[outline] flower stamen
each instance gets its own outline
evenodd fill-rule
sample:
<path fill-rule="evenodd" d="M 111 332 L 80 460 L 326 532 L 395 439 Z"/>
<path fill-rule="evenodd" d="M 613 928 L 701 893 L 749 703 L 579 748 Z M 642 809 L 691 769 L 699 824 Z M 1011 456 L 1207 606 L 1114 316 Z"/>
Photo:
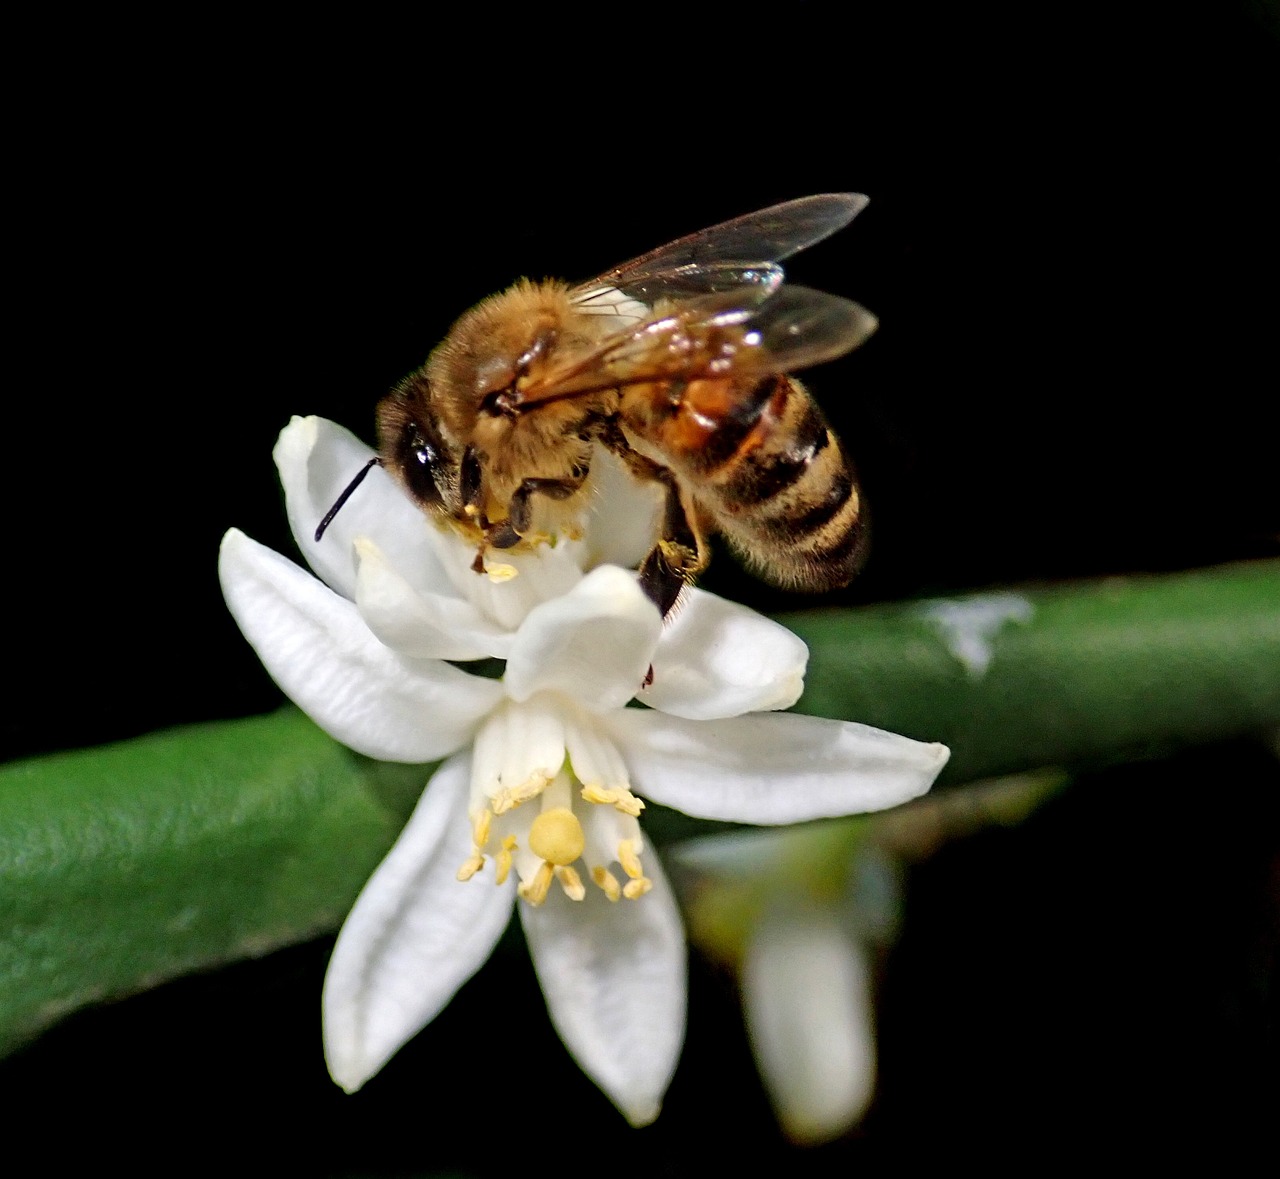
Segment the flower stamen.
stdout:
<path fill-rule="evenodd" d="M 621 787 L 606 788 L 598 784 L 583 785 L 581 796 L 586 802 L 603 805 L 611 805 L 621 812 L 638 818 L 646 805 L 628 789 Z"/>
<path fill-rule="evenodd" d="M 618 861 L 630 879 L 640 879 L 644 874 L 634 840 L 626 839 L 619 841 L 617 849 Z"/>
<path fill-rule="evenodd" d="M 592 869 L 592 878 L 595 884 L 601 888 L 610 902 L 615 902 L 619 900 L 622 894 L 622 890 L 615 876 L 603 866 L 598 866 Z"/>
<path fill-rule="evenodd" d="M 566 895 L 573 901 L 582 901 L 585 897 L 585 887 L 579 874 L 572 866 L 560 866 L 555 869 L 555 876 L 560 883 Z"/>
<path fill-rule="evenodd" d="M 469 881 L 473 876 L 483 868 L 486 859 L 477 849 L 457 871 L 456 877 L 459 882 Z"/>
<path fill-rule="evenodd" d="M 518 895 L 533 906 L 540 906 L 545 900 L 553 878 L 554 869 L 550 863 L 543 861 L 539 866 L 535 875 L 531 881 L 521 883 L 517 889 Z"/>
<path fill-rule="evenodd" d="M 642 876 L 631 880 L 623 888 L 623 896 L 630 900 L 637 899 L 651 890 L 653 886 L 652 882 L 649 878 Z"/>
<path fill-rule="evenodd" d="M 500 816 L 540 795 L 552 779 L 543 772 L 535 772 L 528 780 L 516 786 L 499 790 L 489 804 L 494 815 Z"/>
<path fill-rule="evenodd" d="M 650 891 L 653 886 L 652 881 L 644 875 L 635 840 L 625 839 L 619 841 L 617 849 L 619 862 L 629 879 L 622 889 L 622 895 L 628 899 L 636 899 Z"/>
<path fill-rule="evenodd" d="M 517 846 L 516 836 L 507 835 L 502 842 L 502 848 L 497 857 L 497 863 L 495 883 L 499 885 L 504 884 L 509 875 L 512 865 L 514 851 Z"/>

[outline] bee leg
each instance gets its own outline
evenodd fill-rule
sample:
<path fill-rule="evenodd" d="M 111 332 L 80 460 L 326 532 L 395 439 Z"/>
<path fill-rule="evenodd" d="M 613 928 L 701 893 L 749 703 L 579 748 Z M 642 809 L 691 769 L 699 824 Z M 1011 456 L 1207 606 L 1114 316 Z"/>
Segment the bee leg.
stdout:
<path fill-rule="evenodd" d="M 709 555 L 689 505 L 685 501 L 675 476 L 669 469 L 632 449 L 615 416 L 602 422 L 599 441 L 620 458 L 638 480 L 659 483 L 665 495 L 666 502 L 661 533 L 657 543 L 639 566 L 639 582 L 643 590 L 659 608 L 664 619 L 668 616 L 683 589 L 707 564 Z M 652 681 L 646 677 L 646 686 Z"/>
<path fill-rule="evenodd" d="M 551 499 L 560 500 L 568 498 L 581 488 L 590 471 L 586 464 L 577 464 L 573 468 L 569 478 L 553 478 L 531 477 L 523 480 L 511 498 L 508 511 L 508 519 L 497 526 L 487 541 L 493 548 L 502 549 L 512 547 L 529 531 L 532 523 L 532 496 L 536 494 L 544 495 Z"/>
<path fill-rule="evenodd" d="M 664 619 L 669 615 L 683 589 L 706 565 L 708 558 L 707 551 L 674 477 L 667 469 L 654 464 L 651 477 L 663 485 L 666 495 L 666 506 L 661 536 L 639 567 L 640 586 L 659 608 Z"/>

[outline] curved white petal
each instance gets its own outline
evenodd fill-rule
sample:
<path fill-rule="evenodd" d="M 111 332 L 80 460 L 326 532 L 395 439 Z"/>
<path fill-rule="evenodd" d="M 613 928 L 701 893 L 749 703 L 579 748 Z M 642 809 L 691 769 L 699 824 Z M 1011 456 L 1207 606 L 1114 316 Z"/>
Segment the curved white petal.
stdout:
<path fill-rule="evenodd" d="M 654 801 L 696 817 L 761 824 L 782 824 L 884 809 L 925 793 L 950 756 L 945 745 L 923 743 L 860 724 L 789 714 L 764 713 L 735 718 L 698 722 L 630 708 L 601 718 L 617 739 L 632 774 L 633 789 Z"/>
<path fill-rule="evenodd" d="M 706 592 L 687 589 L 677 610 L 669 617 L 653 660 L 654 682 L 639 694 L 639 699 L 658 710 L 689 719 L 703 720 L 792 707 L 801 696 L 808 656 L 806 643 L 786 628 L 748 608 Z"/>
<path fill-rule="evenodd" d="M 412 661 L 398 656 L 374 637 L 353 604 L 280 555 L 233 529 L 223 539 L 218 568 L 226 601 L 239 626 L 283 691 L 333 737 L 359 752 L 386 761 L 427 762 L 454 752 L 469 741 L 482 718 L 502 699 L 501 683 L 468 675 L 440 661 Z"/>
<path fill-rule="evenodd" d="M 741 980 L 747 1026 L 756 1060 L 779 1121 L 792 1139 L 806 1144 L 827 1141 L 849 1130 L 864 1114 L 875 1090 L 876 1060 L 871 983 L 861 947 L 843 931 L 831 913 L 786 913 L 764 918 L 747 947 Z"/>
<path fill-rule="evenodd" d="M 642 1126 L 655 1119 L 677 1063 L 684 1035 L 686 1004 L 685 940 L 674 897 L 653 856 L 644 862 L 654 888 L 642 898 L 611 903 L 593 886 L 582 902 L 571 902 L 554 887 L 544 906 L 519 905 L 522 922 L 554 1026 L 583 1071 L 603 1090 L 633 1125 Z"/>
<path fill-rule="evenodd" d="M 629 568 L 637 567 L 654 545 L 658 537 L 663 509 L 663 492 L 657 483 L 640 481 L 632 477 L 615 455 L 597 446 L 591 462 L 590 500 L 584 540 L 586 545 L 584 567 L 589 568 L 604 564 L 614 564 Z"/>
<path fill-rule="evenodd" d="M 378 639 L 401 654 L 417 658 L 469 661 L 489 657 L 505 658 L 509 652 L 513 635 L 484 617 L 474 605 L 456 596 L 417 591 L 390 563 L 375 543 L 366 537 L 355 538 L 357 572 L 355 599 L 359 612 Z"/>
<path fill-rule="evenodd" d="M 397 570 L 417 589 L 448 593 L 448 583 L 434 550 L 433 535 L 438 530 L 383 468 L 375 467 L 334 518 L 320 542 L 315 541 L 315 528 L 376 452 L 344 428 L 322 417 L 294 417 L 280 434 L 273 453 L 285 495 L 289 524 L 301 552 L 317 575 L 346 598 L 354 598 L 356 573 L 353 543 L 357 536 L 370 537 L 384 552 L 394 553 Z"/>
<path fill-rule="evenodd" d="M 532 609 L 514 640 L 504 676 L 509 696 L 519 702 L 540 691 L 556 691 L 570 696 L 592 712 L 621 709 L 639 690 L 658 642 L 662 625 L 658 610 L 640 588 L 633 574 L 614 566 L 600 566 L 581 580 L 571 591 Z"/>
<path fill-rule="evenodd" d="M 473 851 L 467 812 L 469 758 L 463 755 L 447 761 L 434 776 L 399 839 L 364 888 L 340 932 L 325 979 L 322 1001 L 325 1051 L 331 1076 L 349 1092 L 359 1088 L 408 1040 L 430 1022 L 487 959 L 509 920 L 514 896 L 514 885 L 495 886 L 488 870 L 463 883 L 455 879 L 459 867 Z"/>

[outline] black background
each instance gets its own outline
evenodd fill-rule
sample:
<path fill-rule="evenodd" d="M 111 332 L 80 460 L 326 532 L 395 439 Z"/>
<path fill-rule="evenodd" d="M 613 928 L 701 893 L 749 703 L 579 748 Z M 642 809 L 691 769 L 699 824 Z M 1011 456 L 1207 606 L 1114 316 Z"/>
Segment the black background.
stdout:
<path fill-rule="evenodd" d="M 322 413 L 372 439 L 372 407 L 474 301 L 522 275 L 582 278 L 679 235 L 769 203 L 817 191 L 862 190 L 872 203 L 850 228 L 789 265 L 792 278 L 857 299 L 880 315 L 881 331 L 856 354 L 812 373 L 809 383 L 858 462 L 875 518 L 871 564 L 836 601 L 854 604 L 997 585 L 1182 568 L 1280 553 L 1277 380 L 1280 40 L 1273 8 L 1248 0 L 1152 5 L 1126 1 L 1068 6 L 828 4 L 440 16 L 416 27 L 320 20 L 269 25 L 210 12 L 161 29 L 108 17 L 19 39 L 32 79 L 14 136 L 12 455 L 4 490 L 11 536 L 6 592 L 16 700 L 3 715 L 4 754 L 18 757 L 273 707 L 280 697 L 225 613 L 214 576 L 218 538 L 229 525 L 291 552 L 269 449 L 290 414 Z M 1275 759 L 1248 742 L 1091 778 L 1019 833 L 984 836 L 948 850 L 912 876 L 905 938 L 885 966 L 882 1093 L 861 1134 L 798 1160 L 832 1169 L 952 1147 L 999 1152 L 1031 1133 L 1054 1147 L 1098 1143 L 1105 1128 L 1146 1149 L 1262 1132 L 1276 1049 L 1277 804 Z M 319 942 L 76 1017 L 3 1066 L 0 1087 L 11 1114 L 55 1102 L 119 1152 L 147 1154 L 155 1128 L 180 1126 L 195 1156 L 266 1133 L 254 1158 L 293 1157 L 303 1173 L 407 1173 L 441 1163 L 481 1173 L 520 1163 L 541 1109 L 549 1135 L 572 1125 L 586 1155 L 682 1173 L 710 1149 L 723 1161 L 784 1151 L 755 1082 L 728 982 L 695 960 L 689 1047 L 657 1128 L 632 1136 L 558 1046 L 519 952 L 482 976 L 358 1098 L 343 1098 L 323 1074 L 316 1014 L 328 944 Z M 703 584 L 772 611 L 805 604 L 748 580 L 722 555 Z"/>

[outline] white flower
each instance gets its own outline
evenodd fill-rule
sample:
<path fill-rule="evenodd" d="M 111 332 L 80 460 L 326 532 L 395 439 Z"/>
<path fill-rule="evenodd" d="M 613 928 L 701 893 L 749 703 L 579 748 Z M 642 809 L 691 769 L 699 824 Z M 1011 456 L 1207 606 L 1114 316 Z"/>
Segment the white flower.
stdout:
<path fill-rule="evenodd" d="M 874 947 L 892 941 L 899 905 L 896 866 L 867 835 L 868 827 L 818 823 L 799 830 L 730 833 L 683 842 L 670 850 L 687 903 L 694 940 L 738 973 L 745 1022 L 760 1075 L 782 1129 L 795 1143 L 816 1144 L 837 1138 L 861 1121 L 874 1095 L 876 1076 L 875 1012 L 870 954 Z"/>
<path fill-rule="evenodd" d="M 636 562 L 652 539 L 651 501 L 605 463 L 593 475 L 600 490 L 581 536 L 510 557 L 487 578 L 470 571 L 473 551 L 450 533 L 434 528 L 378 468 L 317 544 L 314 525 L 371 453 L 343 430 L 317 419 L 294 419 L 275 448 L 295 537 L 324 583 L 233 529 L 224 539 L 219 571 L 229 608 L 278 684 L 323 728 L 356 751 L 384 760 L 422 762 L 445 758 L 397 843 L 362 892 L 337 941 L 323 998 L 327 1058 L 335 1080 L 352 1091 L 438 1012 L 490 955 L 516 901 L 554 1024 L 577 1061 L 635 1125 L 652 1121 L 676 1064 L 683 1035 L 685 997 L 684 935 L 671 890 L 642 836 L 635 787 L 652 800 L 706 818 L 777 824 L 892 806 L 928 790 L 948 751 L 854 724 L 759 711 L 789 707 L 800 694 L 807 651 L 795 635 L 748 610 L 696 590 L 666 627 L 631 573 L 607 561 Z M 447 663 L 486 657 L 507 661 L 501 681 L 470 675 Z M 636 695 L 653 708 L 626 708 Z"/>

